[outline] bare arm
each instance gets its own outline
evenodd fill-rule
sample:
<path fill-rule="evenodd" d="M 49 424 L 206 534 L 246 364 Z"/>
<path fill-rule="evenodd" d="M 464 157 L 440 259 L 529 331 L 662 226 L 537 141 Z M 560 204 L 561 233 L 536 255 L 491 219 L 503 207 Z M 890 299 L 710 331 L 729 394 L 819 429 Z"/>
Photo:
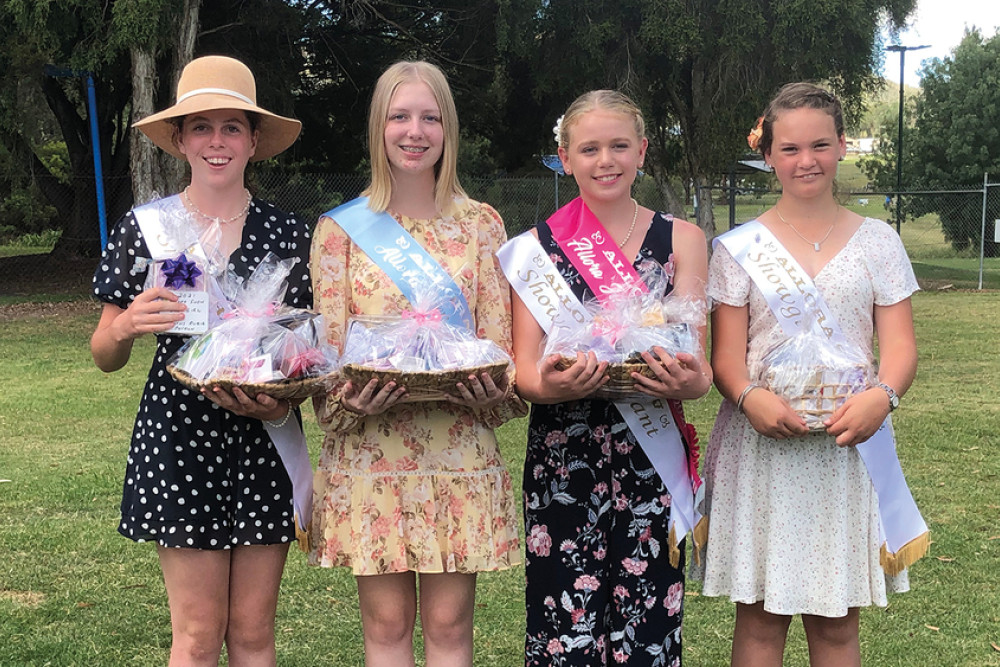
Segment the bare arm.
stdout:
<path fill-rule="evenodd" d="M 736 404 L 743 391 L 752 383 L 746 363 L 749 325 L 749 306 L 737 307 L 719 303 L 712 314 L 712 367 L 714 371 L 715 383 L 723 397 Z M 808 430 L 803 419 L 793 411 L 786 401 L 764 388 L 754 388 L 745 395 L 742 408 L 744 413 L 755 430 L 768 437 L 782 439 L 806 434 Z"/>
<path fill-rule="evenodd" d="M 908 390 L 915 376 L 917 363 L 917 350 L 912 315 L 912 302 L 909 298 L 889 306 L 874 306 L 875 325 L 879 343 L 880 359 L 878 380 L 892 387 L 900 397 Z M 882 388 L 873 387 L 848 399 L 825 423 L 828 433 L 835 436 L 837 444 L 844 446 L 853 446 L 865 441 L 873 435 L 890 412 L 888 395 Z"/>
<path fill-rule="evenodd" d="M 91 339 L 91 353 L 96 365 L 104 372 L 112 372 L 124 367 L 129 360 L 133 341 L 141 335 L 167 331 L 178 321 L 183 319 L 186 308 L 169 289 L 157 287 L 146 290 L 138 295 L 126 309 L 110 304 L 104 304 L 99 322 Z"/>
<path fill-rule="evenodd" d="M 654 348 L 655 357 L 649 351 L 643 352 L 642 357 L 658 377 L 654 380 L 636 373 L 632 375 L 638 390 L 646 394 L 657 397 L 683 400 L 700 398 L 708 392 L 712 384 L 712 370 L 705 356 L 706 340 L 706 325 L 704 320 L 698 328 L 700 351 L 697 355 L 681 353 L 672 359 L 662 348 Z M 674 250 L 675 264 L 674 288 L 670 295 L 696 299 L 702 302 L 706 301 L 705 291 L 708 275 L 707 247 L 703 231 L 697 226 L 682 220 L 674 220 L 672 245 Z"/>

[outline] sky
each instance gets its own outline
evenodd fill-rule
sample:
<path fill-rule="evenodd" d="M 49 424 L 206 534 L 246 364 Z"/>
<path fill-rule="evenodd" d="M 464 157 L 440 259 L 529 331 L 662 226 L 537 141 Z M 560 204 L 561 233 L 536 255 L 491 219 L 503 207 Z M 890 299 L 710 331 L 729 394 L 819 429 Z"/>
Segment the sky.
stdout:
<path fill-rule="evenodd" d="M 992 37 L 1000 26 L 1000 0 L 918 0 L 915 10 L 908 22 L 908 29 L 900 33 L 898 42 L 888 37 L 886 44 L 897 43 L 907 46 L 930 45 L 930 48 L 906 52 L 904 82 L 908 86 L 918 86 L 920 81 L 918 73 L 922 61 L 929 58 L 943 58 L 950 55 L 962 38 L 965 28 L 974 26 L 979 28 L 984 37 Z M 899 53 L 886 52 L 883 76 L 898 83 L 900 76 Z"/>

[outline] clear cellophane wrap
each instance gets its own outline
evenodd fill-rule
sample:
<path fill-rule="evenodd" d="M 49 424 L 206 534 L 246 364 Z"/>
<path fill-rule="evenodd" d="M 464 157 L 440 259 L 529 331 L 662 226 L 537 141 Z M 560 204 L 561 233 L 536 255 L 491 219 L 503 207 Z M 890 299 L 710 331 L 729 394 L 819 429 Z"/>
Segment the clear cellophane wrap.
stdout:
<path fill-rule="evenodd" d="M 277 398 L 300 398 L 325 392 L 333 383 L 338 365 L 338 351 L 327 343 L 326 328 L 322 316 L 309 310 L 292 308 L 282 304 L 293 259 L 282 260 L 269 252 L 248 279 L 241 283 L 234 274 L 227 274 L 223 287 L 232 308 L 221 322 L 202 335 L 191 338 L 168 363 L 168 369 L 175 378 L 192 388 L 217 385 L 230 390 L 236 386 L 252 397 L 262 392 Z"/>
<path fill-rule="evenodd" d="M 449 323 L 444 315 L 447 305 L 435 294 L 420 293 L 413 308 L 397 315 L 354 316 L 349 322 L 341 356 L 341 373 L 359 390 L 373 378 L 377 378 L 380 385 L 392 381 L 407 388 L 405 402 L 445 400 L 447 396 L 460 396 L 456 383 L 467 382 L 470 375 L 480 376 L 487 372 L 498 386 L 505 386 L 507 369 L 512 362 L 510 356 L 493 341 L 479 338 L 468 328 Z"/>
<path fill-rule="evenodd" d="M 796 334 L 777 344 L 767 351 L 761 361 L 756 383 L 783 398 L 805 421 L 811 431 L 825 431 L 824 421 L 851 396 L 865 390 L 875 383 L 875 374 L 864 351 L 857 346 L 832 342 L 816 323 L 816 313 L 809 313 L 804 317 L 803 328 Z"/>
<path fill-rule="evenodd" d="M 603 301 L 588 299 L 583 305 L 591 316 L 590 322 L 555 327 L 546 338 L 539 365 L 553 353 L 561 356 L 556 369 L 563 370 L 578 362 L 578 353 L 594 352 L 597 360 L 608 362 L 609 381 L 595 393 L 597 397 L 615 399 L 637 394 L 633 372 L 652 378 L 656 375 L 640 354 L 648 351 L 656 358 L 655 348 L 661 348 L 673 358 L 680 352 L 700 356 L 701 348 L 698 329 L 705 324 L 707 305 L 705 300 L 697 297 L 666 294 L 669 278 L 662 265 L 652 259 L 640 263 L 639 276 L 648 289 L 620 285 Z"/>

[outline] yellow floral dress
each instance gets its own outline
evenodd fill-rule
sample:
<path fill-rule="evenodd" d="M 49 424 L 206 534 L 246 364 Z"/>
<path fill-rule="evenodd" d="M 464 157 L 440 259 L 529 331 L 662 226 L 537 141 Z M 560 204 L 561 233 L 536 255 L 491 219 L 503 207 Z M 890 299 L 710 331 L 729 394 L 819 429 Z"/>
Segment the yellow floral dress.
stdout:
<path fill-rule="evenodd" d="M 498 448 L 493 429 L 508 419 L 526 414 L 526 407 L 514 394 L 487 413 L 443 402 L 402 403 L 377 416 L 361 417 L 344 409 L 338 398 L 343 387 L 316 401 L 317 415 L 325 436 L 314 484 L 314 510 L 310 538 L 310 564 L 326 567 L 349 566 L 357 576 L 412 571 L 430 573 L 502 570 L 521 562 L 517 518 L 511 480 Z M 469 200 L 457 201 L 448 217 L 425 220 L 392 215 L 449 272 L 463 292 L 474 315 L 477 336 L 495 341 L 502 349 L 511 352 L 511 313 L 509 289 L 494 253 L 507 240 L 501 217 L 490 206 Z M 326 317 L 330 342 L 339 346 L 351 315 L 399 314 L 411 305 L 384 272 L 356 246 L 334 220 L 323 217 L 314 233 L 311 262 L 316 308 Z"/>

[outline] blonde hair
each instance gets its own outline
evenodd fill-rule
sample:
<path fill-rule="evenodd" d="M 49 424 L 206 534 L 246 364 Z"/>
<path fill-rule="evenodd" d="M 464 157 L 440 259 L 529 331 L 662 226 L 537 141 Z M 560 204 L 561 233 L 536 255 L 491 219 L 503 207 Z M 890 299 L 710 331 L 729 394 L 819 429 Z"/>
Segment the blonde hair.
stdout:
<path fill-rule="evenodd" d="M 371 168 L 371 182 L 362 194 L 369 197 L 369 207 L 376 212 L 385 211 L 390 201 L 392 190 L 392 176 L 389 161 L 385 150 L 384 137 L 391 101 L 398 87 L 403 83 L 422 82 L 429 87 L 439 107 L 444 138 L 442 155 L 435 167 L 435 203 L 441 213 L 447 212 L 455 199 L 468 197 L 458 181 L 457 166 L 459 127 L 456 108 L 445 74 L 436 66 L 424 61 L 401 61 L 392 65 L 379 77 L 374 90 L 370 107 L 368 126 L 368 139 Z"/>
<path fill-rule="evenodd" d="M 627 96 L 619 91 L 611 90 L 593 90 L 581 95 L 572 102 L 561 119 L 558 141 L 559 146 L 565 150 L 569 149 L 569 135 L 571 127 L 576 123 L 583 114 L 598 109 L 620 113 L 632 118 L 637 135 L 641 141 L 645 136 L 645 126 L 642 114 L 637 105 Z"/>

